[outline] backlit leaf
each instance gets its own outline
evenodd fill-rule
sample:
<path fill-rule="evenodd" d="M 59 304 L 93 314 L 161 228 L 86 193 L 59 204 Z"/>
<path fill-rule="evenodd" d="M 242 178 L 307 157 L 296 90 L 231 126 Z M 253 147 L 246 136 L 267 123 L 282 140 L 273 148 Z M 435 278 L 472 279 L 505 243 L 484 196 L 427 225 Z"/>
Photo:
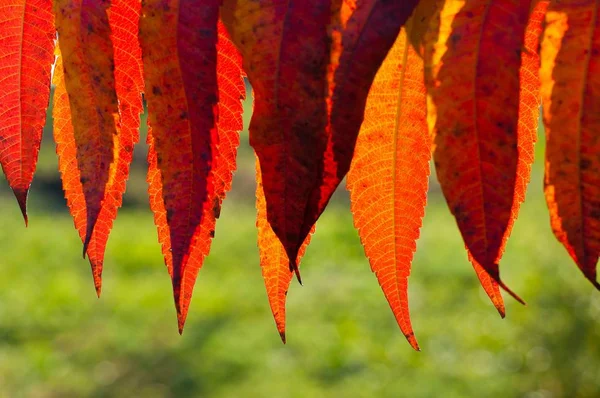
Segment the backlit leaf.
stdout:
<path fill-rule="evenodd" d="M 143 87 L 141 64 L 141 52 L 137 38 L 140 7 L 141 2 L 137 0 L 113 0 L 108 15 L 114 49 L 115 65 L 115 81 L 121 119 L 121 127 L 115 139 L 114 169 L 107 183 L 101 209 L 87 248 L 87 253 L 92 269 L 96 291 L 100 295 L 104 253 L 109 234 L 118 209 L 121 205 L 132 158 L 134 145 L 139 139 L 140 114 L 143 110 L 141 98 Z M 56 71 L 54 79 L 56 85 L 54 107 L 55 126 L 54 133 L 65 195 L 70 210 L 80 237 L 84 242 L 87 229 L 86 206 L 76 155 L 77 149 L 69 109 L 69 101 L 64 90 L 64 80 L 61 68 Z"/>
<path fill-rule="evenodd" d="M 103 201 L 108 188 L 118 176 L 117 167 L 118 140 L 120 136 L 120 121 L 114 74 L 115 65 L 113 48 L 107 10 L 109 6 L 109 1 L 77 0 L 55 0 L 54 5 L 60 50 L 63 57 L 64 78 L 70 106 L 74 140 L 76 148 L 76 161 L 85 204 L 84 208 L 71 209 L 71 212 L 86 211 L 86 226 L 83 251 L 85 255 L 101 210 Z"/>
<path fill-rule="evenodd" d="M 357 142 L 353 161 L 347 180 L 355 226 L 358 230 L 368 258 L 400 327 L 413 348 L 420 350 L 410 323 L 407 291 L 411 265 L 425 210 L 431 152 L 431 144 L 426 121 L 426 92 L 423 79 L 423 61 L 409 44 L 405 28 L 401 32 L 378 72 L 369 93 L 366 105 L 364 119 Z M 410 20 L 406 29 L 411 30 Z"/>
<path fill-rule="evenodd" d="M 600 1 L 593 0 L 583 1 L 563 0 L 551 1 L 546 16 L 546 25 L 541 44 L 541 65 L 540 74 L 546 132 L 545 194 L 550 212 L 552 228 L 556 237 L 565 247 L 570 255 L 587 278 L 600 290 L 600 285 L 596 279 L 596 268 L 600 251 L 600 145 Z"/>
<path fill-rule="evenodd" d="M 286 300 L 293 273 L 289 268 L 289 261 L 288 256 L 280 241 L 275 234 L 267 220 L 266 209 L 266 203 L 263 188 L 260 170 L 260 166 L 257 158 L 256 165 L 256 198 L 258 238 L 258 245 L 260 257 L 260 264 L 270 306 L 278 331 L 283 342 L 286 343 L 285 325 L 286 327 Z M 312 230 L 307 236 L 304 243 L 301 247 L 296 260 L 297 267 L 298 266 L 314 231 L 314 226 Z"/>
<path fill-rule="evenodd" d="M 0 0 L 0 162 L 7 180 L 15 195 L 27 224 L 26 200 L 36 166 L 50 93 L 51 68 L 54 61 L 54 41 L 55 37 L 54 18 L 52 12 L 52 0 Z"/>
<path fill-rule="evenodd" d="M 237 47 L 241 50 L 244 61 L 244 68 L 253 87 L 255 100 L 254 112 L 250 125 L 250 141 L 259 159 L 267 210 L 267 218 L 273 230 L 284 246 L 290 260 L 290 268 L 297 270 L 295 262 L 299 250 L 312 226 L 304 228 L 305 220 L 314 218 L 309 212 L 313 194 L 322 172 L 324 154 L 327 143 L 326 127 L 327 123 L 327 67 L 329 56 L 327 27 L 330 21 L 330 1 L 283 0 L 227 0 L 224 6 L 224 20 Z"/>
<path fill-rule="evenodd" d="M 150 146 L 148 158 L 149 166 L 148 176 L 150 199 L 166 264 L 172 279 L 180 333 L 183 329 L 196 279 L 215 233 L 215 226 L 226 191 L 230 188 L 239 138 L 238 131 L 242 129 L 242 106 L 240 101 L 245 95 L 245 87 L 242 78 L 241 61 L 235 48 L 227 38 L 224 28 L 217 28 L 218 1 L 203 4 L 187 0 L 171 1 L 169 7 L 163 7 L 163 1 L 146 1 L 144 5 L 141 32 L 149 113 L 149 125 L 153 128 L 148 138 Z"/>
<path fill-rule="evenodd" d="M 523 301 L 506 287 L 500 279 L 498 265 L 516 214 L 515 200 L 520 203 L 518 173 L 520 158 L 528 144 L 518 148 L 526 134 L 518 134 L 521 53 L 531 2 L 514 0 L 504 2 L 472 0 L 445 1 L 438 18 L 434 18 L 433 30 L 437 36 L 435 42 L 431 42 L 426 53 L 428 69 L 426 74 L 429 93 L 428 106 L 428 123 L 435 136 L 434 158 L 438 177 L 450 209 L 455 217 L 476 271 L 479 265 L 501 286 L 518 300 Z M 501 301 L 495 299 L 494 303 L 502 314 Z M 488 295 L 495 288 L 487 286 Z"/>
<path fill-rule="evenodd" d="M 400 30 L 416 6 L 418 0 L 400 1 L 370 0 L 359 0 L 343 3 L 341 19 L 343 27 L 341 32 L 338 64 L 333 66 L 334 72 L 328 88 L 331 93 L 329 118 L 330 122 L 327 149 L 325 156 L 322 174 L 315 183 L 315 188 L 304 220 L 303 235 L 312 227 L 325 208 L 335 190 L 350 168 L 357 138 L 363 118 L 368 93 L 376 73 L 396 39 Z M 345 9 L 352 9 L 351 13 L 346 21 Z"/>

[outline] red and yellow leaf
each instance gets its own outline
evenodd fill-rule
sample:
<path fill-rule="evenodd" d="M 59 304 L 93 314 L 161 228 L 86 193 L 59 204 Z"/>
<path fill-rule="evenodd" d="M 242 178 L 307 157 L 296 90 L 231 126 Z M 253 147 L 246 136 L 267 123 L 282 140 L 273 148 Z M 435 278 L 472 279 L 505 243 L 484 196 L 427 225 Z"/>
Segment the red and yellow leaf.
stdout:
<path fill-rule="evenodd" d="M 289 268 L 290 263 L 286 252 L 282 244 L 273 231 L 267 220 L 265 195 L 264 195 L 259 163 L 257 158 L 256 165 L 256 180 L 257 184 L 256 193 L 257 222 L 256 223 L 258 230 L 258 245 L 260 257 L 260 264 L 270 306 L 278 331 L 282 340 L 285 345 L 286 339 L 285 329 L 286 321 L 286 299 L 293 273 Z M 298 266 L 314 231 L 314 226 L 300 249 L 296 262 Z"/>
<path fill-rule="evenodd" d="M 303 224 L 302 234 L 307 233 L 322 213 L 335 190 L 350 168 L 356 141 L 363 118 L 368 93 L 376 73 L 396 39 L 401 28 L 409 17 L 417 4 L 417 0 L 401 1 L 360 0 L 342 3 L 340 20 L 342 27 L 338 53 L 334 52 L 331 79 L 329 86 L 330 93 L 329 104 L 329 130 L 327 147 L 321 176 L 315 182 L 315 186 Z"/>
<path fill-rule="evenodd" d="M 596 279 L 596 268 L 600 251 L 600 145 L 600 1 L 594 0 L 581 1 L 564 0 L 551 1 L 546 16 L 544 33 L 540 48 L 541 64 L 540 74 L 546 132 L 545 194 L 550 212 L 551 223 L 555 236 L 565 247 L 585 276 L 600 290 L 600 284 Z"/>
<path fill-rule="evenodd" d="M 407 291 L 411 265 L 425 210 L 431 152 L 431 143 L 426 120 L 426 93 L 423 77 L 423 60 L 408 43 L 408 37 L 404 27 L 378 72 L 369 93 L 366 105 L 364 119 L 356 145 L 353 162 L 347 180 L 355 226 L 358 230 L 367 256 L 402 331 L 414 349 L 420 350 L 410 322 Z M 411 22 L 406 27 L 410 30 Z"/>
<path fill-rule="evenodd" d="M 16 197 L 27 225 L 26 200 L 36 166 L 49 99 L 51 71 L 54 60 L 54 48 L 55 30 L 53 22 L 52 0 L 0 0 L 0 65 L 0 163 L 10 186 Z"/>
<path fill-rule="evenodd" d="M 110 2 L 104 1 L 80 0 L 55 0 L 54 5 L 60 50 L 63 57 L 64 80 L 69 102 L 75 147 L 76 162 L 85 203 L 85 207 L 71 208 L 72 215 L 83 210 L 86 215 L 86 226 L 83 251 L 85 255 L 101 210 L 105 195 L 115 178 L 119 178 L 117 167 L 118 140 L 120 136 L 120 120 L 114 73 L 115 66 L 111 32 L 107 11 Z"/>
<path fill-rule="evenodd" d="M 523 301 L 506 287 L 500 278 L 498 265 L 516 213 L 513 209 L 520 185 L 518 179 L 521 141 L 527 134 L 519 134 L 519 73 L 525 33 L 531 2 L 514 0 L 504 2 L 471 0 L 445 2 L 433 30 L 437 32 L 437 40 L 429 46 L 427 53 L 428 121 L 435 138 L 434 158 L 438 177 L 450 209 L 456 220 L 475 268 L 479 265 L 501 286 L 518 300 Z M 502 313 L 499 301 L 493 302 Z"/>
<path fill-rule="evenodd" d="M 230 188 L 239 138 L 238 131 L 242 129 L 242 106 L 240 101 L 245 95 L 239 55 L 226 36 L 223 28 L 217 28 L 219 1 L 202 4 L 190 0 L 170 1 L 167 8 L 162 0 L 144 2 L 141 24 L 141 38 L 149 115 L 149 125 L 153 128 L 148 138 L 150 146 L 148 175 L 150 199 L 166 264 L 172 279 L 180 333 L 184 326 L 196 277 L 209 250 L 216 222 L 226 191 Z"/>
<path fill-rule="evenodd" d="M 327 143 L 326 127 L 327 123 L 327 68 L 329 53 L 327 28 L 330 21 L 331 1 L 277 0 L 230 0 L 225 3 L 223 16 L 234 42 L 241 51 L 244 59 L 244 68 L 253 87 L 255 100 L 254 112 L 250 125 L 250 141 L 259 159 L 267 210 L 267 218 L 273 230 L 284 246 L 290 260 L 290 268 L 298 271 L 295 262 L 299 250 L 312 226 L 304 229 L 305 220 L 313 217 L 306 212 L 310 209 L 312 193 L 320 187 L 314 185 L 322 173 L 323 157 Z"/>
<path fill-rule="evenodd" d="M 119 110 L 121 117 L 121 127 L 115 140 L 114 168 L 106 186 L 101 208 L 87 248 L 87 254 L 91 265 L 95 286 L 99 296 L 101 291 L 101 279 L 105 247 L 118 209 L 121 205 L 129 173 L 129 166 L 132 160 L 133 148 L 139 139 L 140 114 L 143 110 L 141 95 L 143 91 L 143 83 L 141 65 L 141 52 L 138 41 L 138 25 L 141 1 L 137 0 L 113 0 L 108 15 L 114 49 L 116 90 L 119 101 Z M 84 242 L 87 229 L 86 206 L 76 154 L 77 150 L 69 109 L 69 100 L 64 89 L 64 79 L 62 70 L 57 70 L 54 80 L 56 85 L 54 107 L 55 123 L 54 134 L 65 196 L 80 237 Z M 62 59 L 60 63 L 62 69 Z"/>

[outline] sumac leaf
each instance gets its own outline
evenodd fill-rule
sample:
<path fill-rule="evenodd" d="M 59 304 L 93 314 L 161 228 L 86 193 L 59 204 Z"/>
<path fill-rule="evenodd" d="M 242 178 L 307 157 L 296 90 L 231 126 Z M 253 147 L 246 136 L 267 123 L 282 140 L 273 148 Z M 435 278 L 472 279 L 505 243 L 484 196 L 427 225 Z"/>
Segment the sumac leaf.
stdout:
<path fill-rule="evenodd" d="M 362 122 L 369 89 L 381 64 L 398 36 L 400 30 L 415 8 L 418 0 L 400 1 L 370 0 L 356 0 L 342 4 L 340 17 L 342 26 L 338 51 L 334 59 L 332 79 L 329 83 L 330 97 L 329 127 L 328 142 L 321 175 L 315 182 L 312 198 L 305 216 L 302 235 L 307 233 L 324 210 L 336 188 L 349 170 L 355 147 L 357 137 Z"/>
<path fill-rule="evenodd" d="M 256 165 L 256 180 L 257 184 L 256 193 L 256 197 L 257 219 L 256 223 L 258 231 L 258 244 L 260 259 L 260 264 L 270 306 L 279 334 L 284 344 L 286 343 L 286 300 L 293 273 L 289 268 L 290 261 L 286 252 L 282 244 L 273 231 L 267 219 L 266 208 L 266 203 L 264 195 L 259 163 L 257 158 Z M 314 226 L 313 230 L 309 233 L 300 249 L 296 262 L 298 266 L 314 231 Z"/>
<path fill-rule="evenodd" d="M 428 119 L 435 138 L 434 158 L 438 178 L 450 209 L 456 220 L 475 268 L 480 264 L 490 277 L 518 300 L 523 301 L 501 281 L 498 265 L 516 214 L 513 210 L 518 183 L 518 171 L 520 158 L 519 107 L 521 54 L 531 2 L 514 0 L 504 2 L 467 0 L 445 2 L 438 18 L 434 18 L 432 29 L 437 35 L 435 42 L 430 42 L 426 53 L 428 69 L 426 73 L 429 96 Z"/>
<path fill-rule="evenodd" d="M 84 208 L 71 209 L 72 213 L 84 211 L 86 215 L 86 226 L 83 252 L 85 256 L 95 225 L 98 220 L 104 198 L 112 179 L 117 178 L 117 165 L 115 153 L 118 149 L 118 138 L 120 134 L 120 120 L 114 73 L 115 65 L 113 48 L 107 10 L 110 3 L 106 1 L 80 0 L 54 0 L 54 7 L 64 74 L 65 85 L 69 100 L 76 152 L 76 161 L 85 204 Z"/>
<path fill-rule="evenodd" d="M 219 1 L 201 3 L 189 0 L 169 1 L 167 8 L 164 1 L 144 1 L 140 29 L 150 126 L 153 130 L 149 134 L 149 171 L 148 175 L 150 199 L 166 264 L 172 279 L 179 329 L 182 333 L 197 275 L 210 248 L 216 222 L 225 193 L 230 188 L 239 138 L 237 133 L 242 127 L 242 106 L 240 101 L 245 95 L 239 56 L 222 29 L 220 34 L 217 26 Z"/>
<path fill-rule="evenodd" d="M 587 279 L 600 289 L 600 284 L 596 279 L 596 268 L 600 251 L 600 145 L 600 2 L 593 0 L 583 1 L 564 0 L 550 2 L 545 21 L 545 28 L 540 48 L 541 64 L 540 74 L 544 107 L 543 115 L 546 133 L 545 194 L 550 214 L 552 228 L 556 237 L 565 247 Z"/>
<path fill-rule="evenodd" d="M 14 193 L 27 224 L 26 200 L 36 166 L 49 99 L 51 71 L 54 60 L 54 44 L 55 32 L 51 0 L 0 0 L 0 163 L 10 186 Z"/>
<path fill-rule="evenodd" d="M 406 31 L 411 29 L 411 21 L 401 32 L 378 72 L 369 93 L 366 105 L 364 119 L 356 145 L 353 162 L 347 180 L 355 226 L 358 230 L 366 254 L 402 331 L 414 349 L 420 350 L 410 322 L 408 302 L 408 278 L 425 210 L 431 152 L 431 143 L 426 120 L 426 93 L 423 74 L 423 61 L 408 42 Z"/>
<path fill-rule="evenodd" d="M 139 138 L 140 115 L 143 111 L 141 95 L 143 91 L 143 83 L 141 65 L 141 52 L 138 40 L 138 25 L 141 1 L 137 0 L 113 0 L 108 15 L 114 49 L 115 69 L 115 82 L 121 120 L 121 126 L 115 139 L 114 163 L 111 167 L 110 176 L 106 186 L 101 208 L 87 247 L 87 255 L 90 262 L 97 294 L 100 295 L 101 289 L 104 254 L 108 237 L 122 200 L 129 174 L 129 166 L 132 160 L 133 149 Z M 70 104 L 65 91 L 61 60 L 54 77 L 55 83 L 54 117 L 55 119 L 54 134 L 65 196 L 69 208 L 82 241 L 85 241 L 87 228 L 86 205 L 76 153 L 77 149 L 69 110 Z"/>
<path fill-rule="evenodd" d="M 306 212 L 310 209 L 316 181 L 321 178 L 323 159 L 327 142 L 326 128 L 327 122 L 327 67 L 329 56 L 328 35 L 327 28 L 330 21 L 330 1 L 282 0 L 229 0 L 224 3 L 223 17 L 235 43 L 243 55 L 244 67 L 254 91 L 254 112 L 250 125 L 250 143 L 258 156 L 267 208 L 267 218 L 273 230 L 284 246 L 290 260 L 290 268 L 297 271 L 296 260 L 298 252 L 312 226 L 304 228 L 305 220 L 313 217 Z"/>

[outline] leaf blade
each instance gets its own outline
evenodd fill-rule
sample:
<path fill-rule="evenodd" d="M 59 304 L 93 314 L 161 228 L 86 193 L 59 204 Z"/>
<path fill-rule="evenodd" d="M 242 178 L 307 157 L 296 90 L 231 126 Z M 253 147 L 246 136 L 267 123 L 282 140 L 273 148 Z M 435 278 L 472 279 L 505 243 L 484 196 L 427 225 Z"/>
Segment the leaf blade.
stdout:
<path fill-rule="evenodd" d="M 563 245 L 588 280 L 599 290 L 600 285 L 597 281 L 596 269 L 600 248 L 600 205 L 597 200 L 599 192 L 598 186 L 599 180 L 597 171 L 600 164 L 596 154 L 600 151 L 600 143 L 597 139 L 599 122 L 600 105 L 597 88 L 600 80 L 600 5 L 598 1 L 575 2 L 571 1 L 551 1 L 546 16 L 546 25 L 540 48 L 542 64 L 540 71 L 544 109 L 544 122 L 546 129 L 546 141 L 545 194 L 550 214 L 552 228 L 556 237 Z"/>
<path fill-rule="evenodd" d="M 531 2 L 510 1 L 505 4 L 491 1 L 482 2 L 468 0 L 462 1 L 446 2 L 440 12 L 437 29 L 438 36 L 434 43 L 429 42 L 427 54 L 428 60 L 427 84 L 429 92 L 428 107 L 428 123 L 435 136 L 434 158 L 438 177 L 450 209 L 455 217 L 474 267 L 481 279 L 480 265 L 490 277 L 516 299 L 522 302 L 500 279 L 498 265 L 515 216 L 513 211 L 519 160 L 518 135 L 519 106 L 513 99 L 519 97 L 519 81 L 520 57 Z M 503 309 L 495 286 L 481 281 L 487 293 L 496 296 L 492 300 L 502 315 Z M 511 35 L 502 34 L 506 25 L 511 28 Z M 474 155 L 474 160 L 460 152 Z"/>
<path fill-rule="evenodd" d="M 242 129 L 242 105 L 240 101 L 246 96 L 239 55 L 229 40 L 223 27 L 217 25 L 218 1 L 204 8 L 203 20 L 180 19 L 180 29 L 196 29 L 201 25 L 211 39 L 201 47 L 198 41 L 205 39 L 194 32 L 188 32 L 181 37 L 194 37 L 192 41 L 202 53 L 193 55 L 186 52 L 194 48 L 185 49 L 177 60 L 172 58 L 168 44 L 159 49 L 161 53 L 157 55 L 154 37 L 165 37 L 164 24 L 152 26 L 153 22 L 149 20 L 144 28 L 147 35 L 151 31 L 153 36 L 144 38 L 148 55 L 144 64 L 150 66 L 146 79 L 148 91 L 154 91 L 149 98 L 149 107 L 152 101 L 153 115 L 149 122 L 153 129 L 148 136 L 150 147 L 148 155 L 149 170 L 148 176 L 150 200 L 166 265 L 172 279 L 180 333 L 183 329 L 187 315 L 196 278 L 210 247 L 222 201 L 231 185 L 232 174 L 235 169 L 235 157 L 239 140 L 238 131 Z M 170 58 L 171 68 L 181 70 L 182 92 L 169 94 L 161 90 L 166 70 L 152 66 L 153 59 Z M 181 157 L 191 158 L 194 165 L 198 170 L 187 175 L 196 185 L 177 186 L 177 174 L 185 164 L 179 163 L 175 168 L 173 161 L 166 160 L 159 162 L 161 156 L 181 161 Z M 189 100 L 184 106 L 181 100 L 177 109 L 161 119 L 161 109 L 165 110 L 178 102 L 168 95 L 183 96 L 195 95 L 203 99 L 200 104 Z M 197 143 L 191 151 L 184 145 L 178 144 L 158 146 L 156 140 L 166 141 L 175 132 L 180 138 Z M 200 15 L 200 4 L 188 1 L 179 1 L 180 15 Z M 192 192 L 199 187 L 205 191 L 194 200 L 179 204 L 172 196 Z M 148 2 L 146 11 L 168 19 L 170 14 L 160 9 L 160 2 Z M 181 124 L 181 116 L 185 112 L 188 116 L 195 112 L 203 118 L 202 123 L 197 122 L 200 116 L 195 116 L 196 123 Z M 203 73 L 197 80 L 193 79 L 194 64 Z M 188 214 L 192 214 L 192 223 L 185 228 L 181 228 Z M 207 60 L 208 64 L 197 65 L 202 60 Z M 158 87 L 161 92 L 157 93 L 153 87 Z M 207 108 L 206 101 L 214 107 Z M 189 74 L 185 78 L 184 69 Z"/>
<path fill-rule="evenodd" d="M 303 230 L 303 223 L 314 187 L 312 182 L 318 179 L 327 142 L 326 132 L 327 116 L 326 101 L 327 87 L 326 74 L 329 55 L 327 28 L 330 18 L 330 1 L 310 2 L 295 0 L 262 1 L 230 0 L 223 5 L 223 19 L 244 59 L 244 68 L 254 89 L 254 112 L 250 125 L 250 143 L 259 158 L 269 223 L 285 248 L 290 259 L 294 260 L 308 232 Z M 297 271 L 297 266 L 291 260 L 289 267 Z"/>
<path fill-rule="evenodd" d="M 134 147 L 139 140 L 140 115 L 143 111 L 142 99 L 143 85 L 141 66 L 141 51 L 137 37 L 141 1 L 113 0 L 108 15 L 114 49 L 115 67 L 115 87 L 119 103 L 119 112 L 121 116 L 121 127 L 115 137 L 114 161 L 106 187 L 98 219 L 93 229 L 86 252 L 91 266 L 94 284 L 99 297 L 101 292 L 104 255 L 110 232 L 125 191 Z M 55 105 L 59 110 L 54 116 L 62 121 L 55 125 L 54 135 L 65 197 L 76 227 L 83 243 L 86 239 L 87 223 L 85 213 L 77 209 L 86 209 L 80 172 L 77 166 L 77 151 L 69 108 L 70 104 L 64 88 L 64 79 L 61 59 L 58 74 L 55 78 Z"/>
<path fill-rule="evenodd" d="M 111 37 L 111 31 L 107 13 L 109 2 L 97 2 L 90 0 L 55 0 L 54 5 L 56 25 L 60 38 L 59 45 L 63 60 L 65 86 L 69 99 L 74 140 L 76 145 L 76 156 L 85 203 L 86 225 L 83 253 L 85 255 L 101 210 L 107 187 L 115 174 L 115 157 L 116 139 L 119 135 L 120 119 L 114 72 L 114 52 Z"/>
<path fill-rule="evenodd" d="M 426 92 L 423 79 L 423 61 L 409 44 L 407 32 L 410 28 L 410 21 L 401 32 L 378 72 L 369 93 L 366 105 L 364 121 L 357 140 L 353 161 L 347 180 L 355 226 L 359 233 L 365 252 L 399 326 L 413 348 L 419 350 L 410 320 L 408 301 L 408 278 L 425 210 L 431 152 L 431 143 L 426 121 Z"/>
<path fill-rule="evenodd" d="M 6 0 L 1 0 L 0 5 L 2 12 L 0 19 L 0 61 L 4 75 L 0 79 L 2 90 L 0 94 L 0 163 L 9 184 L 14 193 L 26 223 L 28 222 L 26 204 L 28 193 L 36 167 L 50 93 L 51 70 L 54 59 L 54 43 L 55 33 L 51 0 L 30 0 L 17 2 Z"/>

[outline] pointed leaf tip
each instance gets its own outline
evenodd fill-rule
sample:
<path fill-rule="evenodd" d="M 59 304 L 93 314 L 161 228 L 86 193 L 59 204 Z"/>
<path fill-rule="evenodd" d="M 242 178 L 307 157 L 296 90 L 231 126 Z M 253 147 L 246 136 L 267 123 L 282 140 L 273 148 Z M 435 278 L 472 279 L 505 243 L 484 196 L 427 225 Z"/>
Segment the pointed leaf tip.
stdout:
<path fill-rule="evenodd" d="M 102 273 L 103 265 L 101 262 L 99 263 L 96 262 L 90 258 L 88 253 L 88 258 L 91 268 L 93 279 L 94 284 L 96 292 L 98 298 L 100 298 L 101 294 L 102 286 Z"/>
<path fill-rule="evenodd" d="M 299 269 L 299 268 L 296 261 L 290 260 L 290 271 L 293 271 L 295 274 L 297 280 L 300 285 L 303 286 L 303 284 Z"/>
<path fill-rule="evenodd" d="M 25 222 L 25 225 L 27 228 L 28 224 L 28 220 L 26 204 L 28 195 L 28 189 L 23 189 L 13 188 L 13 192 L 15 196 L 19 206 Z"/>
<path fill-rule="evenodd" d="M 180 335 L 182 335 L 184 330 L 187 314 L 183 314 L 178 311 L 177 313 L 178 323 L 178 331 Z"/>
<path fill-rule="evenodd" d="M 600 291 L 600 283 L 597 281 L 596 281 L 594 277 L 588 277 L 588 279 L 593 285 L 596 289 Z"/>
<path fill-rule="evenodd" d="M 494 278 L 500 287 L 516 300 L 523 305 L 527 305 L 525 301 L 522 299 L 498 278 Z"/>
<path fill-rule="evenodd" d="M 279 331 L 279 333 L 281 340 L 284 345 L 286 344 L 286 336 L 285 331 Z"/>
<path fill-rule="evenodd" d="M 414 350 L 420 352 L 421 350 L 415 336 L 413 332 L 411 332 L 407 334 L 404 335 L 409 343 Z"/>

